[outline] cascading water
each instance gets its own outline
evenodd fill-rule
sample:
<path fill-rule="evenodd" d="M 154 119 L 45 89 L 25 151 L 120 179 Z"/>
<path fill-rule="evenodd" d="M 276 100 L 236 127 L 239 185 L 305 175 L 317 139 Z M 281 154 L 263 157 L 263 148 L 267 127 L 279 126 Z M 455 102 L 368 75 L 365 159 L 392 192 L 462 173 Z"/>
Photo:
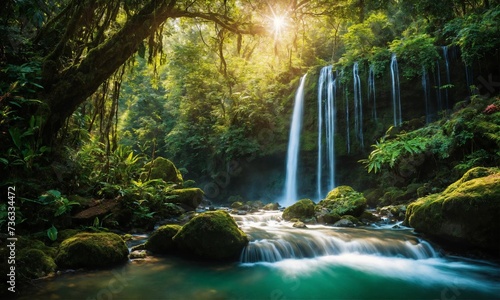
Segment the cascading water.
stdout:
<path fill-rule="evenodd" d="M 428 88 L 428 81 L 429 81 L 427 72 L 425 68 L 426 67 L 422 67 L 422 85 L 424 93 L 425 108 L 426 118 L 426 122 L 427 124 L 430 123 L 431 119 L 430 112 L 430 107 L 429 102 L 430 96 L 430 92 Z"/>
<path fill-rule="evenodd" d="M 297 192 L 297 172 L 299 155 L 300 141 L 300 136 L 302 124 L 304 93 L 304 87 L 307 74 L 306 74 L 300 79 L 300 84 L 296 92 L 295 100 L 290 131 L 288 149 L 287 158 L 286 173 L 285 190 L 284 197 L 281 202 L 282 206 L 288 206 L 293 204 L 298 199 Z"/>
<path fill-rule="evenodd" d="M 327 187 L 329 191 L 335 187 L 335 145 L 334 140 L 336 116 L 336 80 L 333 75 L 332 70 L 332 66 L 328 66 L 321 69 L 318 85 L 318 148 L 317 171 L 317 198 L 320 200 L 323 196 L 323 176 L 322 172 L 323 168 L 323 155 L 322 151 L 324 147 L 322 142 L 323 136 L 323 118 L 324 120 L 325 129 L 326 157 L 328 177 Z M 324 118 L 323 117 L 323 104 L 324 106 Z"/>
<path fill-rule="evenodd" d="M 392 85 L 392 90 L 393 110 L 394 126 L 400 126 L 402 123 L 402 115 L 400 91 L 400 87 L 399 74 L 396 54 L 392 54 L 390 67 L 391 71 Z"/>
<path fill-rule="evenodd" d="M 354 94 L 354 106 L 355 128 L 356 136 L 362 148 L 364 148 L 363 123 L 363 111 L 362 102 L 361 83 L 359 75 L 359 66 L 357 62 L 353 66 L 353 72 Z"/>
<path fill-rule="evenodd" d="M 334 138 L 335 132 L 335 128 L 336 110 L 335 106 L 336 84 L 332 71 L 332 66 L 328 66 L 321 69 L 318 85 L 318 153 L 317 176 L 317 198 L 322 200 L 323 194 L 323 140 L 323 118 L 325 122 L 326 161 L 327 165 L 328 177 L 327 187 L 329 191 L 335 187 L 335 142 Z M 324 119 L 323 116 L 323 104 L 324 106 Z"/>
<path fill-rule="evenodd" d="M 373 103 L 372 116 L 374 121 L 377 122 L 377 118 L 376 99 L 375 76 L 375 70 L 373 65 L 370 65 L 369 71 L 368 82 L 368 100 L 369 102 L 372 98 L 373 99 Z"/>
<path fill-rule="evenodd" d="M 435 81 L 437 85 L 436 92 L 436 97 L 438 105 L 438 109 L 439 111 L 443 110 L 442 98 L 441 87 L 441 73 L 439 61 L 436 61 L 436 68 L 435 77 Z"/>
<path fill-rule="evenodd" d="M 447 81 L 446 83 L 449 87 L 451 83 L 450 72 L 449 62 L 448 51 L 448 47 L 446 46 L 442 46 L 443 55 L 445 63 L 446 73 L 446 79 Z M 448 87 L 444 89 L 445 91 L 445 109 L 448 109 L 449 105 L 449 100 Z"/>

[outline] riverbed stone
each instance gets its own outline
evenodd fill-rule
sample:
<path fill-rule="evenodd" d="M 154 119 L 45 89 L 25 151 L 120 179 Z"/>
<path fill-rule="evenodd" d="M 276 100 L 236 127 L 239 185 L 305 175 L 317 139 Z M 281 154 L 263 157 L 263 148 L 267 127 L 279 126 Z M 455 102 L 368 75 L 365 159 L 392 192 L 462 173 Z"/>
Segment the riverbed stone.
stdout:
<path fill-rule="evenodd" d="M 167 202 L 176 204 L 184 209 L 189 210 L 195 210 L 199 205 L 202 202 L 204 193 L 200 188 L 185 188 L 183 189 L 177 189 L 169 191 L 169 196 Z"/>
<path fill-rule="evenodd" d="M 162 179 L 166 182 L 171 182 L 180 185 L 183 183 L 183 178 L 181 173 L 176 167 L 173 162 L 163 157 L 157 157 L 151 162 L 147 163 L 144 167 L 145 172 L 141 173 L 140 178 L 143 181 L 155 179 Z"/>
<path fill-rule="evenodd" d="M 74 269 L 81 268 L 97 268 L 114 266 L 127 261 L 129 252 L 125 243 L 119 235 L 112 233 L 80 233 L 63 241 L 59 247 L 55 260 L 56 264 L 60 268 Z"/>
<path fill-rule="evenodd" d="M 312 200 L 308 199 L 301 199 L 292 205 L 288 207 L 284 210 L 283 215 L 282 214 L 283 219 L 289 221 L 295 218 L 302 220 L 303 220 L 314 217 L 315 208 L 315 204 Z"/>
<path fill-rule="evenodd" d="M 321 200 L 316 207 L 316 211 L 322 211 L 320 210 L 325 209 L 330 213 L 336 214 L 340 216 L 349 215 L 356 217 L 361 216 L 367 206 L 367 202 L 365 198 L 362 193 L 355 191 L 352 187 L 348 186 L 339 186 L 330 191 L 325 199 Z"/>
<path fill-rule="evenodd" d="M 439 241 L 455 243 L 492 252 L 500 257 L 500 240 L 499 236 L 500 228 L 500 185 L 500 168 L 473 168 L 464 174 L 462 178 L 449 186 L 443 192 L 422 197 L 408 206 L 404 225 L 413 227 L 415 230 Z"/>
<path fill-rule="evenodd" d="M 173 238 L 174 243 L 182 253 L 205 259 L 214 260 L 233 260 L 238 258 L 242 250 L 248 243 L 248 237 L 244 232 L 239 229 L 234 219 L 225 211 L 211 211 L 202 213 L 196 216 L 187 223 L 182 228 Z"/>
<path fill-rule="evenodd" d="M 174 243 L 172 239 L 179 231 L 183 227 L 175 224 L 165 225 L 160 227 L 154 232 L 153 232 L 144 246 L 145 249 L 154 253 L 161 254 L 166 254 L 175 252 L 176 248 Z"/>

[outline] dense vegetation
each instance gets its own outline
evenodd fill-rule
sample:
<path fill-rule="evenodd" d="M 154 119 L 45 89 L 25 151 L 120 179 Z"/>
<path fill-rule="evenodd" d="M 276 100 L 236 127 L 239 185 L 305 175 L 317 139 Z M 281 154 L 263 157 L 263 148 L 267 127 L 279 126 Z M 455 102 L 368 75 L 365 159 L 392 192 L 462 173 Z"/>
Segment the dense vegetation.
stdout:
<path fill-rule="evenodd" d="M 438 56 L 438 46 L 447 45 L 458 48 L 464 64 L 494 71 L 500 44 L 499 20 L 500 8 L 498 1 L 391 1 L 317 0 L 268 3 L 264 1 L 147 1 L 56 0 L 52 1 L 3 1 L 0 13 L 0 150 L 1 185 L 17 186 L 17 224 L 25 231 L 42 230 L 53 236 L 54 230 L 74 226 L 71 216 L 89 205 L 89 199 L 124 201 L 129 214 L 121 219 L 106 214 L 79 225 L 95 228 L 112 227 L 151 227 L 158 218 L 180 214 L 175 205 L 164 207 L 164 201 L 179 198 L 173 189 L 200 186 L 202 182 L 220 181 L 221 175 L 245 172 L 244 165 L 259 158 L 284 157 L 293 98 L 298 78 L 307 71 L 316 72 L 322 65 L 333 64 L 337 70 L 349 70 L 356 61 L 365 69 L 373 65 L 376 76 L 381 77 L 387 70 L 391 54 L 395 52 L 404 68 L 402 75 L 410 81 L 432 69 Z M 471 99 L 472 105 L 457 113 L 457 117 L 445 119 L 416 131 L 401 129 L 380 136 L 380 129 L 370 136 L 376 150 L 358 149 L 355 160 L 364 154 L 368 172 L 382 173 L 377 184 L 395 186 L 398 191 L 382 198 L 382 204 L 400 203 L 416 197 L 416 192 L 406 195 L 408 185 L 416 183 L 429 190 L 444 187 L 473 166 L 499 164 L 498 114 L 483 114 L 484 105 L 500 106 L 493 94 L 499 91 L 483 85 Z M 178 168 L 183 181 L 176 182 L 141 175 L 152 171 L 147 164 L 159 157 L 169 158 Z M 4 226 L 7 205 L 2 202 L 0 226 Z M 469 87 L 442 86 L 437 89 L 468 90 Z M 232 195 L 225 193 L 216 198 L 224 201 Z M 315 94 L 315 84 L 311 82 L 308 92 Z M 457 172 L 452 179 L 445 173 L 449 171 Z M 479 94 L 489 93 L 487 100 Z M 469 97 L 464 92 L 459 100 Z"/>

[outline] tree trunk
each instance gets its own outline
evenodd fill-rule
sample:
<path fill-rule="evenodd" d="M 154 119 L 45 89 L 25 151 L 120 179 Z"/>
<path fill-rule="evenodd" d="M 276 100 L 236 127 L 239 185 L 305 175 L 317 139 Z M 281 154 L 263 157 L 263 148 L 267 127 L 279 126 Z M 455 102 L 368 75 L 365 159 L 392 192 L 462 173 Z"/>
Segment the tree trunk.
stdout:
<path fill-rule="evenodd" d="M 127 22 L 122 29 L 104 43 L 89 51 L 87 56 L 80 63 L 60 72 L 50 70 L 50 66 L 55 66 L 54 62 L 48 60 L 44 61 L 43 83 L 46 88 L 42 97 L 45 101 L 46 106 L 42 108 L 46 120 L 42 135 L 43 143 L 49 145 L 53 143 L 59 129 L 63 126 L 64 122 L 76 109 L 82 103 L 97 90 L 97 88 L 136 52 L 140 44 L 162 24 L 171 14 L 177 0 L 163 1 L 152 0 Z"/>

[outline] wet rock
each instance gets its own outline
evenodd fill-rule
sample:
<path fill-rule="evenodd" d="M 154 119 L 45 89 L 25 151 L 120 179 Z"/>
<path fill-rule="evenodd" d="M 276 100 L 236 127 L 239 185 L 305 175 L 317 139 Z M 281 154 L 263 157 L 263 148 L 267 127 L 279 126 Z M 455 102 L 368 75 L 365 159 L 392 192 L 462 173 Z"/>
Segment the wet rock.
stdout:
<path fill-rule="evenodd" d="M 136 250 L 134 251 L 133 251 L 129 254 L 129 258 L 132 259 L 143 259 L 147 257 L 148 255 L 146 250 Z"/>
<path fill-rule="evenodd" d="M 307 228 L 306 224 L 300 221 L 298 221 L 294 223 L 293 226 L 293 227 L 298 228 Z"/>
<path fill-rule="evenodd" d="M 366 200 L 362 193 L 355 191 L 352 187 L 346 186 L 339 186 L 334 189 L 328 193 L 327 197 L 319 202 L 316 209 L 325 208 L 331 213 L 336 214 L 340 216 L 347 215 L 351 215 L 359 218 L 366 208 L 367 204 Z"/>
<path fill-rule="evenodd" d="M 279 208 L 279 204 L 277 203 L 269 203 L 263 206 L 264 211 L 265 210 L 278 210 Z"/>
<path fill-rule="evenodd" d="M 248 243 L 248 239 L 245 233 L 239 229 L 235 221 L 226 211 L 220 211 L 206 212 L 198 215 L 187 223 L 182 228 L 173 238 L 174 243 L 182 253 L 196 256 L 204 259 L 221 260 L 232 260 L 238 258 L 242 250 Z"/>
<path fill-rule="evenodd" d="M 355 227 L 355 225 L 351 220 L 347 219 L 341 219 L 333 224 L 334 227 Z"/>
<path fill-rule="evenodd" d="M 440 193 L 427 196 L 419 199 L 408 206 L 404 225 L 413 227 L 417 231 L 425 234 L 438 240 L 461 244 L 466 246 L 493 252 L 496 255 L 500 256 L 500 245 L 498 235 L 500 231 L 500 189 L 500 168 L 479 168 L 472 169 L 465 173 L 461 179 L 450 185 L 447 189 Z"/>
<path fill-rule="evenodd" d="M 179 231 L 182 227 L 179 225 L 173 224 L 175 225 L 165 225 L 160 227 L 155 231 L 151 235 L 146 243 L 145 242 L 144 248 L 154 253 L 165 254 L 172 253 L 176 251 L 176 247 L 172 239 Z"/>
<path fill-rule="evenodd" d="M 82 268 L 97 268 L 113 266 L 127 261 L 129 253 L 124 241 L 119 235 L 112 233 L 80 233 L 63 241 L 59 247 L 55 261 L 58 267 L 75 269 Z"/>
<path fill-rule="evenodd" d="M 298 201 L 292 205 L 286 208 L 283 213 L 283 219 L 284 219 L 288 221 L 293 219 L 294 218 L 301 219 L 301 220 L 309 218 L 314 217 L 314 214 L 315 204 L 312 200 L 308 199 L 303 199 Z"/>

